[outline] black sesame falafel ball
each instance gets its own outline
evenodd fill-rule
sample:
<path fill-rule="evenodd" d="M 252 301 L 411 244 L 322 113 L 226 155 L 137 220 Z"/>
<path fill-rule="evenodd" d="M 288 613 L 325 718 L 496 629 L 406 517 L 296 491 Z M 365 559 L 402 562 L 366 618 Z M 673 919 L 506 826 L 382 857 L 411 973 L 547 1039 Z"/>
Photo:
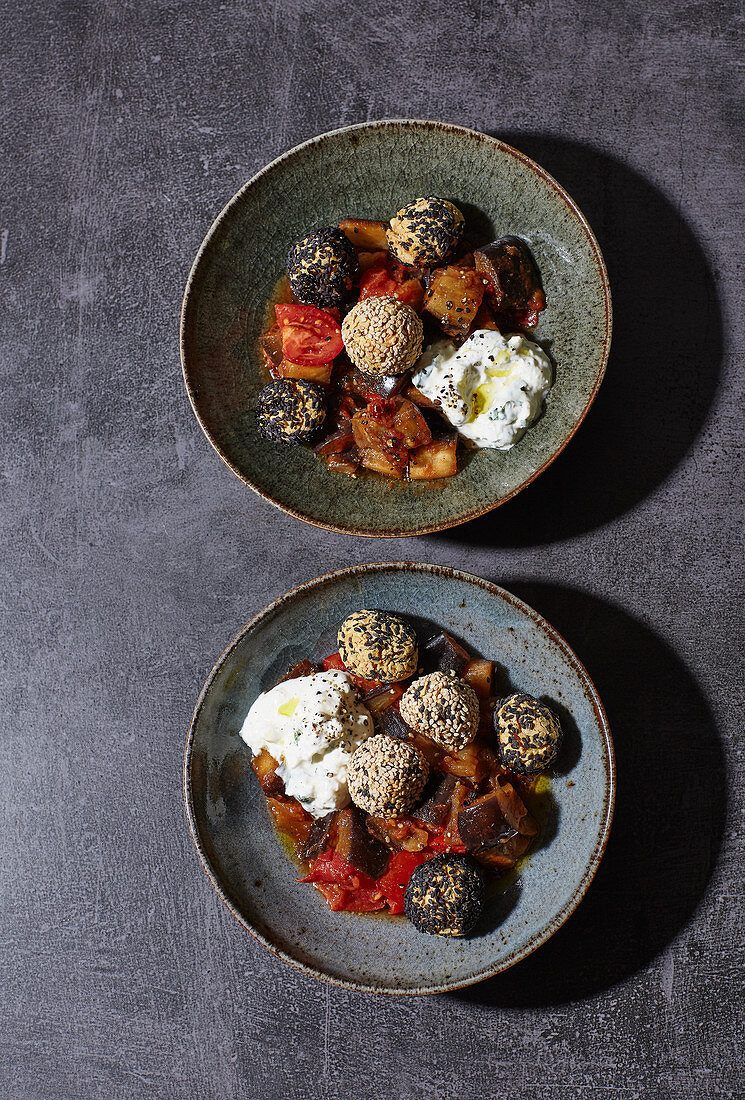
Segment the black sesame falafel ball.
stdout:
<path fill-rule="evenodd" d="M 419 865 L 411 875 L 405 895 L 405 914 L 418 930 L 427 934 L 460 937 L 466 936 L 478 922 L 484 906 L 484 882 L 482 873 L 478 866 L 466 856 L 454 853 L 442 853 Z"/>
<path fill-rule="evenodd" d="M 306 380 L 290 379 L 279 379 L 266 384 L 259 393 L 256 412 L 259 433 L 266 439 L 292 445 L 312 442 L 325 421 L 327 405 L 323 388 L 317 384 Z"/>
<path fill-rule="evenodd" d="M 386 232 L 389 250 L 396 259 L 405 264 L 419 268 L 425 268 L 442 262 L 455 246 L 463 233 L 465 220 L 460 210 L 452 203 L 447 200 L 432 196 L 409 202 L 392 217 Z"/>
<path fill-rule="evenodd" d="M 497 735 L 502 763 L 513 772 L 524 775 L 535 775 L 548 768 L 558 753 L 562 740 L 562 732 L 559 720 L 550 708 L 533 697 L 523 693 L 514 693 L 496 705 L 493 717 L 495 731 Z"/>
<path fill-rule="evenodd" d="M 334 226 L 327 226 L 308 234 L 294 243 L 289 251 L 287 259 L 287 276 L 292 291 L 298 301 L 324 309 L 340 307 L 350 299 L 354 282 L 358 273 L 358 263 L 356 250 L 342 230 Z"/>

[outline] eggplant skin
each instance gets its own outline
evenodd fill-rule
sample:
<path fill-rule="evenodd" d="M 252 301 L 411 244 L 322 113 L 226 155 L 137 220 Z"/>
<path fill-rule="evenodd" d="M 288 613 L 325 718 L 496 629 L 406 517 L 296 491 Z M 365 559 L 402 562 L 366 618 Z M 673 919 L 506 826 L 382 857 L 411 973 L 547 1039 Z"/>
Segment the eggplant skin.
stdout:
<path fill-rule="evenodd" d="M 469 850 L 493 846 L 514 831 L 507 822 L 500 807 L 499 798 L 494 792 L 490 792 L 464 808 L 458 813 L 458 832 L 464 845 Z"/>
<path fill-rule="evenodd" d="M 423 647 L 423 658 L 428 668 L 430 667 L 435 671 L 447 672 L 452 671 L 459 675 L 471 660 L 470 654 L 446 632 L 440 632 L 428 640 Z"/>
<path fill-rule="evenodd" d="M 476 270 L 486 281 L 487 295 L 493 306 L 499 311 L 525 309 L 536 303 L 535 294 L 542 296 L 545 301 L 538 269 L 527 245 L 522 239 L 512 236 L 506 236 L 473 252 Z"/>
<path fill-rule="evenodd" d="M 336 847 L 339 854 L 345 860 L 356 870 L 372 879 L 377 879 L 384 873 L 391 855 L 389 848 L 370 833 L 367 827 L 365 815 L 356 807 L 352 805 L 338 814 Z"/>
<path fill-rule="evenodd" d="M 338 811 L 331 811 L 324 816 L 315 820 L 310 830 L 304 846 L 300 854 L 303 861 L 309 861 L 316 858 L 329 846 L 329 842 L 335 821 L 338 815 Z"/>
<path fill-rule="evenodd" d="M 450 774 L 443 774 L 435 779 L 425 791 L 425 798 L 421 805 L 414 811 L 414 815 L 418 820 L 437 827 L 442 827 L 449 813 L 452 797 L 458 784 L 456 777 Z"/>

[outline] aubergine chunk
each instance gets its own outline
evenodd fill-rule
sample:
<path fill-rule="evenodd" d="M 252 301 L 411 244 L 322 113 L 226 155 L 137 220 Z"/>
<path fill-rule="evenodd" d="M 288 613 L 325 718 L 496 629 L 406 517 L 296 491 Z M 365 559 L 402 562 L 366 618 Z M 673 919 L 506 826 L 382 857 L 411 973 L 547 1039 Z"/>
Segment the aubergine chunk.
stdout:
<path fill-rule="evenodd" d="M 494 792 L 489 792 L 463 808 L 458 815 L 458 831 L 463 843 L 468 850 L 493 847 L 502 839 L 514 832 L 502 813 L 499 799 Z"/>
<path fill-rule="evenodd" d="M 385 872 L 391 852 L 386 845 L 372 835 L 367 828 L 365 815 L 355 807 L 350 807 L 339 812 L 336 827 L 336 849 L 339 855 L 358 871 L 373 879 L 377 879 Z"/>
<path fill-rule="evenodd" d="M 494 871 L 502 872 L 515 866 L 517 860 L 523 856 L 530 846 L 531 838 L 523 836 L 510 830 L 509 835 L 500 841 L 495 846 L 474 850 L 471 854 L 475 860 Z"/>
<path fill-rule="evenodd" d="M 411 740 L 414 733 L 401 716 L 399 712 L 395 707 L 391 706 L 386 709 L 375 718 L 375 727 L 376 733 L 383 734 L 398 740 Z"/>
<path fill-rule="evenodd" d="M 331 846 L 332 835 L 338 811 L 334 810 L 315 820 L 309 832 L 304 846 L 300 854 L 303 860 L 307 861 L 317 858 L 326 848 Z"/>
<path fill-rule="evenodd" d="M 485 280 L 487 297 L 496 310 L 501 313 L 527 309 L 542 309 L 545 305 L 545 298 L 538 269 L 527 245 L 522 239 L 512 236 L 505 236 L 497 241 L 481 247 L 474 252 L 475 269 Z"/>
<path fill-rule="evenodd" d="M 320 671 L 321 666 L 311 663 L 308 659 L 304 659 L 290 668 L 281 678 L 278 683 L 285 682 L 295 678 L 304 677 L 309 676 Z"/>
<path fill-rule="evenodd" d="M 435 778 L 425 790 L 423 802 L 416 810 L 413 815 L 419 820 L 439 828 L 444 824 L 449 814 L 452 798 L 458 785 L 456 777 L 450 774 L 442 774 Z"/>
<path fill-rule="evenodd" d="M 362 395 L 373 394 L 382 398 L 389 399 L 401 393 L 404 388 L 411 384 L 411 372 L 407 371 L 399 375 L 385 375 L 375 376 L 355 368 L 348 376 L 347 388 L 354 392 Z"/>
<path fill-rule="evenodd" d="M 446 632 L 441 632 L 429 639 L 423 647 L 423 654 L 427 667 L 436 671 L 445 672 L 451 671 L 459 675 L 471 660 L 470 654 Z"/>

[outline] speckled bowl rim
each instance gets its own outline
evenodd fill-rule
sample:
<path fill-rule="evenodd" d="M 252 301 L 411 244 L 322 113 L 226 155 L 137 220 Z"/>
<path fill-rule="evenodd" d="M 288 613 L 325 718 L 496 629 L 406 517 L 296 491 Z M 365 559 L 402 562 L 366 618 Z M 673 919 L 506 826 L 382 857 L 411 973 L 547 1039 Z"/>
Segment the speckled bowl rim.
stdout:
<path fill-rule="evenodd" d="M 309 139 L 291 148 L 268 164 L 246 182 L 224 207 L 211 226 L 198 251 L 187 280 L 181 311 L 179 339 L 183 380 L 195 416 L 211 446 L 233 473 L 259 496 L 285 513 L 314 526 L 337 533 L 370 538 L 410 537 L 430 534 L 463 524 L 489 513 L 511 499 L 534 481 L 564 450 L 587 415 L 605 375 L 612 337 L 612 309 L 610 285 L 604 260 L 596 237 L 578 206 L 561 185 L 535 161 L 501 140 L 468 127 L 434 120 L 396 118 L 377 120 L 340 127 Z M 362 130 L 397 126 L 439 130 L 470 137 L 491 144 L 496 149 L 513 157 L 534 172 L 560 196 L 575 216 L 585 233 L 594 255 L 603 288 L 605 308 L 605 329 L 601 364 L 588 400 L 565 439 L 548 459 L 513 490 L 489 504 L 427 527 L 417 528 L 396 528 L 374 531 L 322 522 L 284 504 L 280 500 L 259 488 L 251 479 L 234 465 L 213 438 L 198 409 L 197 400 L 188 376 L 186 345 L 187 316 L 195 293 L 195 285 L 201 260 L 226 217 L 255 183 L 298 152 L 344 133 Z"/>
<path fill-rule="evenodd" d="M 598 867 L 606 847 L 614 811 L 616 784 L 616 768 L 613 742 L 606 713 L 595 687 L 582 663 L 562 636 L 529 605 L 498 585 L 461 570 L 419 562 L 392 561 L 353 566 L 319 576 L 292 589 L 275 600 L 255 616 L 233 639 L 220 656 L 203 687 L 193 712 L 186 743 L 183 772 L 185 806 L 192 838 L 203 867 L 222 902 L 245 929 L 276 956 L 308 974 L 331 984 L 356 991 L 401 996 L 415 996 L 449 992 L 477 984 L 508 969 L 532 953 L 550 938 L 575 910 L 585 895 Z M 597 842 L 578 887 L 566 905 L 521 950 L 509 955 L 491 969 L 465 980 L 407 989 L 348 981 L 328 974 L 295 958 L 273 943 L 248 921 L 227 896 L 200 840 L 192 795 L 191 766 L 194 737 L 203 704 L 225 661 L 239 643 L 280 609 L 297 598 L 338 579 L 390 571 L 427 573 L 472 584 L 505 601 L 532 620 L 562 652 L 586 688 L 604 739 L 605 787 L 605 806 Z"/>

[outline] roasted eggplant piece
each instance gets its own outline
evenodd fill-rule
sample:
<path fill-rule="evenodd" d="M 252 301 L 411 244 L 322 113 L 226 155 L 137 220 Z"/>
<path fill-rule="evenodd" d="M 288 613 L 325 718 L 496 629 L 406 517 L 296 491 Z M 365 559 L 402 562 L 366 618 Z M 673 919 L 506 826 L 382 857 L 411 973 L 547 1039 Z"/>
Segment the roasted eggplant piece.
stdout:
<path fill-rule="evenodd" d="M 379 878 L 385 871 L 390 855 L 389 849 L 379 840 L 371 835 L 367 828 L 364 815 L 355 807 L 350 807 L 339 812 L 336 823 L 336 850 L 341 857 L 357 870 L 373 879 Z"/>
<path fill-rule="evenodd" d="M 513 867 L 517 861 L 530 847 L 531 839 L 523 836 L 511 830 L 509 835 L 498 842 L 496 846 L 474 850 L 471 854 L 476 860 L 485 865 L 499 871 L 504 871 Z"/>
<path fill-rule="evenodd" d="M 484 701 L 489 699 L 492 691 L 494 665 L 492 661 L 481 659 L 472 659 L 462 672 L 463 677 L 473 688 L 480 700 Z"/>
<path fill-rule="evenodd" d="M 439 671 L 443 672 L 452 671 L 459 675 L 471 660 L 470 654 L 446 632 L 440 632 L 429 639 L 423 647 L 426 663 L 426 671 Z"/>
<path fill-rule="evenodd" d="M 258 779 L 262 789 L 267 796 L 283 796 L 285 792 L 284 782 L 277 772 L 278 762 L 268 753 L 267 749 L 262 749 L 251 761 L 252 768 Z"/>
<path fill-rule="evenodd" d="M 353 477 L 357 474 L 360 464 L 359 454 L 355 450 L 338 454 L 327 455 L 325 459 L 328 469 L 337 472 Z"/>
<path fill-rule="evenodd" d="M 385 222 L 362 219 L 346 218 L 338 225 L 353 245 L 360 250 L 371 251 L 384 250 L 387 254 L 388 246 L 386 231 L 387 226 Z"/>
<path fill-rule="evenodd" d="M 400 433 L 406 448 L 419 448 L 430 443 L 432 439 L 432 434 L 427 422 L 414 403 L 402 397 L 396 397 L 395 402 L 395 409 L 392 420 L 392 428 Z"/>
<path fill-rule="evenodd" d="M 395 739 L 404 740 L 410 740 L 413 736 L 413 732 L 401 716 L 397 708 L 391 706 L 376 717 L 375 722 L 375 727 L 376 733 L 384 734 Z"/>
<path fill-rule="evenodd" d="M 524 312 L 536 314 L 545 307 L 546 301 L 537 267 L 526 243 L 518 237 L 507 236 L 474 251 L 476 270 L 485 280 L 487 298 L 497 313 L 510 315 Z"/>
<path fill-rule="evenodd" d="M 320 670 L 322 666 L 314 664 L 306 658 L 290 668 L 281 678 L 278 683 L 286 682 L 286 681 L 301 677 L 309 676 L 314 674 Z"/>
<path fill-rule="evenodd" d="M 410 456 L 409 475 L 412 480 L 435 480 L 454 476 L 457 472 L 457 435 L 443 439 L 434 439 L 412 451 Z"/>
<path fill-rule="evenodd" d="M 408 371 L 400 375 L 384 376 L 376 376 L 362 372 L 356 368 L 344 377 L 344 388 L 363 397 L 370 394 L 386 399 L 393 398 L 410 385 L 411 375 Z"/>
<path fill-rule="evenodd" d="M 380 718 L 397 703 L 403 695 L 404 689 L 400 684 L 386 684 L 372 691 L 363 697 L 363 701 L 372 716 L 375 723 L 379 723 Z"/>
<path fill-rule="evenodd" d="M 314 454 L 322 456 L 337 455 L 350 450 L 355 444 L 350 421 L 345 421 L 335 428 L 314 447 Z"/>
<path fill-rule="evenodd" d="M 494 787 L 494 792 L 499 802 L 502 813 L 510 826 L 523 836 L 533 838 L 538 832 L 538 824 L 527 809 L 512 783 L 503 776 L 499 776 Z"/>
<path fill-rule="evenodd" d="M 333 366 L 332 362 L 321 364 L 302 364 L 294 363 L 288 360 L 283 360 L 279 366 L 274 372 L 277 377 L 303 379 L 325 385 L 330 384 Z"/>
<path fill-rule="evenodd" d="M 449 815 L 451 800 L 458 785 L 457 779 L 451 775 L 444 775 L 434 778 L 424 793 L 424 802 L 413 812 L 417 819 L 437 827 L 442 827 Z"/>
<path fill-rule="evenodd" d="M 334 827 L 339 811 L 334 810 L 315 820 L 311 827 L 306 841 L 300 853 L 301 857 L 304 861 L 309 861 L 318 857 L 324 850 L 332 845 Z"/>
<path fill-rule="evenodd" d="M 465 806 L 458 814 L 458 831 L 462 841 L 468 850 L 494 846 L 513 831 L 502 813 L 499 798 L 495 792 L 491 791 Z"/>
<path fill-rule="evenodd" d="M 478 312 L 485 290 L 482 278 L 475 271 L 448 266 L 433 272 L 424 301 L 424 310 L 436 318 L 440 325 L 447 334 L 454 337 L 465 337 L 469 331 Z"/>

